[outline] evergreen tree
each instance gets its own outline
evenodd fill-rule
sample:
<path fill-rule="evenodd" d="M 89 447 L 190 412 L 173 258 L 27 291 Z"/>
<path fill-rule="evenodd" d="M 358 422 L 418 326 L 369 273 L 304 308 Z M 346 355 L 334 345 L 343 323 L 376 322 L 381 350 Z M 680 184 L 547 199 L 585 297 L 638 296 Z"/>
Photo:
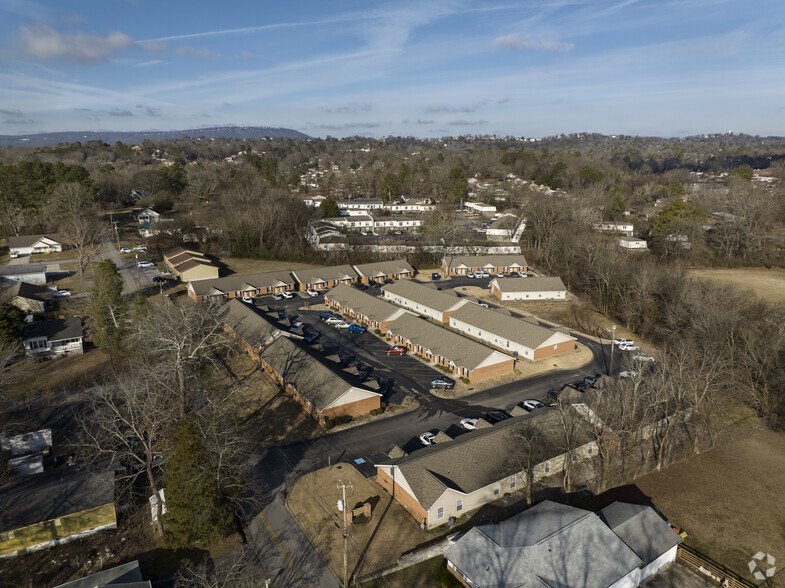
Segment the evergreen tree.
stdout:
<path fill-rule="evenodd" d="M 323 218 L 334 218 L 340 216 L 340 210 L 338 206 L 336 201 L 332 198 L 326 198 L 319 207 L 323 215 Z"/>
<path fill-rule="evenodd" d="M 20 343 L 20 330 L 25 316 L 23 311 L 6 301 L 0 301 L 0 340 L 9 343 Z"/>
<path fill-rule="evenodd" d="M 122 282 L 118 274 L 117 266 L 110 260 L 104 260 L 97 265 L 92 293 L 92 310 L 95 332 L 95 344 L 111 353 L 117 352 L 122 342 L 125 311 L 125 305 L 122 298 Z"/>

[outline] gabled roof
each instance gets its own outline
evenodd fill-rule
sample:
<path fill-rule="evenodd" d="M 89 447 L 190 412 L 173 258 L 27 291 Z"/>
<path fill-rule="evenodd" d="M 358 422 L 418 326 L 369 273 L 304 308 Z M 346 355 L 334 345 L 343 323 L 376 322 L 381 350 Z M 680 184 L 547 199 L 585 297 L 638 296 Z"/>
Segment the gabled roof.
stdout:
<path fill-rule="evenodd" d="M 42 239 L 46 238 L 57 243 L 63 243 L 60 234 L 39 234 L 37 235 L 29 235 L 13 236 L 8 238 L 8 244 L 9 248 L 17 248 L 30 247 Z"/>
<path fill-rule="evenodd" d="M 138 560 L 116 566 L 77 580 L 56 586 L 55 588 L 103 588 L 107 586 L 118 588 L 139 588 L 152 586 L 150 581 L 143 581 L 143 577 L 141 571 Z"/>
<path fill-rule="evenodd" d="M 450 318 L 466 323 L 484 332 L 494 334 L 531 349 L 537 349 L 545 345 L 574 339 L 555 330 L 541 326 L 535 323 L 516 318 L 508 314 L 474 304 L 468 304 L 453 312 Z"/>
<path fill-rule="evenodd" d="M 198 281 L 189 283 L 189 288 L 191 288 L 197 296 L 202 296 L 210 294 L 217 291 L 224 293 L 246 289 L 246 287 L 257 288 L 262 289 L 279 285 L 293 286 L 294 281 L 288 271 L 278 271 L 266 272 L 251 274 L 234 274 L 229 276 Z"/>
<path fill-rule="evenodd" d="M 339 285 L 324 294 L 325 299 L 332 300 L 344 307 L 350 308 L 354 311 L 366 317 L 371 321 L 381 323 L 391 319 L 396 316 L 409 312 L 393 304 L 376 297 L 368 294 L 352 286 L 344 285 Z"/>
<path fill-rule="evenodd" d="M 615 502 L 601 511 L 598 516 L 609 527 L 630 547 L 642 561 L 642 566 L 648 565 L 670 549 L 682 542 L 682 538 L 649 506 Z"/>
<path fill-rule="evenodd" d="M 549 501 L 545 501 L 499 524 L 476 526 L 444 551 L 444 556 L 479 586 L 505 586 L 527 588 L 560 587 L 574 586 L 605 587 L 612 585 L 640 566 L 641 560 L 607 527 L 591 512 Z"/>
<path fill-rule="evenodd" d="M 23 325 L 21 333 L 22 340 L 32 339 L 38 337 L 45 337 L 50 341 L 57 341 L 67 339 L 80 338 L 83 336 L 81 319 L 77 317 L 72 317 L 65 319 L 57 319 L 38 321 L 28 324 Z"/>
<path fill-rule="evenodd" d="M 372 278 L 376 276 L 380 276 L 392 274 L 407 273 L 413 274 L 414 270 L 410 264 L 404 259 L 396 260 L 372 263 L 362 264 L 353 266 L 358 275 L 362 277 L 368 277 Z"/>
<path fill-rule="evenodd" d="M 253 347 L 261 343 L 279 330 L 247 304 L 237 299 L 231 299 L 216 312 L 216 318 L 227 326 L 231 328 L 234 333 L 248 344 Z"/>
<path fill-rule="evenodd" d="M 525 415 L 505 420 L 493 426 L 461 435 L 450 443 L 432 446 L 418 450 L 409 456 L 379 464 L 397 465 L 422 507 L 428 510 L 444 492 L 448 488 L 467 494 L 523 471 L 526 467 L 521 450 L 522 438 L 532 439 L 532 463 L 537 465 L 565 453 L 564 436 L 560 410 L 556 408 L 543 408 Z M 581 446 L 595 440 L 591 427 L 571 406 L 565 414 L 571 419 L 576 419 L 575 446 Z"/>
<path fill-rule="evenodd" d="M 46 273 L 46 264 L 40 263 L 34 264 L 19 264 L 3 266 L 0 266 L 0 276 L 6 276 Z"/>
<path fill-rule="evenodd" d="M 9 300 L 19 297 L 44 302 L 51 301 L 53 297 L 54 292 L 47 287 L 23 282 L 16 282 L 7 285 L 5 284 L 0 285 L 0 296 Z"/>
<path fill-rule="evenodd" d="M 527 277 L 525 278 L 495 278 L 494 280 L 498 286 L 501 292 L 532 292 L 555 291 L 567 291 L 562 281 L 559 277 Z"/>
<path fill-rule="evenodd" d="M 415 304 L 418 304 L 440 312 L 445 312 L 463 305 L 467 304 L 468 300 L 459 298 L 455 295 L 447 292 L 438 290 L 434 287 L 424 285 L 418 282 L 410 280 L 399 280 L 391 284 L 385 285 L 382 290 L 406 299 Z"/>
<path fill-rule="evenodd" d="M 514 254 L 512 255 L 497 255 L 475 256 L 462 256 L 444 257 L 448 268 L 453 268 L 462 266 L 471 267 L 483 267 L 487 266 L 500 267 L 508 267 L 516 264 L 522 267 L 528 265 L 523 254 Z"/>
<path fill-rule="evenodd" d="M 356 280 L 358 276 L 354 269 L 348 265 L 341 265 L 337 266 L 332 266 L 300 270 L 291 273 L 298 283 L 303 284 L 316 283 L 321 281 L 328 282 L 348 279 L 352 280 Z"/>

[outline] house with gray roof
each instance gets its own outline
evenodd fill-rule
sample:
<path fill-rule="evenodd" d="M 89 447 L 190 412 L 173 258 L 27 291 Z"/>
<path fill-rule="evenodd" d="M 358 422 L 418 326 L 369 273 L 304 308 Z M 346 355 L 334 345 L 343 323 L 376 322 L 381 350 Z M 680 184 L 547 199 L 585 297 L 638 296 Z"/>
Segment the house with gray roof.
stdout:
<path fill-rule="evenodd" d="M 377 464 L 377 481 L 420 522 L 431 528 L 447 523 L 451 517 L 460 517 L 508 494 L 524 492 L 529 483 L 536 484 L 545 479 L 561 474 L 566 464 L 579 459 L 589 459 L 597 454 L 596 435 L 593 426 L 572 407 L 566 407 L 563 414 L 559 408 L 545 408 L 461 435 L 451 442 L 429 446 L 402 457 Z M 569 422 L 570 440 L 564 434 L 563 417 Z M 525 438 L 531 440 L 531 452 L 523 451 Z"/>
<path fill-rule="evenodd" d="M 392 321 L 386 326 L 385 331 L 395 344 L 406 346 L 410 350 L 441 366 L 448 368 L 456 376 L 466 378 L 474 382 L 510 373 L 514 370 L 514 358 L 431 322 L 423 318 L 407 313 Z"/>
<path fill-rule="evenodd" d="M 38 321 L 23 325 L 21 332 L 21 338 L 26 354 L 33 356 L 70 355 L 83 353 L 83 336 L 81 319 L 77 317 L 72 317 L 65 319 L 57 319 Z"/>
<path fill-rule="evenodd" d="M 0 284 L 0 299 L 6 300 L 24 312 L 33 314 L 42 313 L 49 309 L 52 305 L 54 291 L 47 287 L 35 284 L 31 284 L 26 282 L 12 282 Z"/>
<path fill-rule="evenodd" d="M 344 314 L 348 314 L 357 321 L 367 325 L 371 329 L 384 329 L 394 320 L 406 314 L 413 314 L 406 310 L 362 291 L 352 286 L 339 285 L 325 293 L 324 300 L 325 304 Z"/>
<path fill-rule="evenodd" d="M 634 587 L 639 585 L 641 560 L 598 516 L 591 512 L 550 501 L 545 501 L 501 523 L 476 526 L 444 551 L 448 569 L 465 585 L 473 587 L 517 587 L 526 588 L 563 587 L 608 588 Z"/>
<path fill-rule="evenodd" d="M 467 304 L 452 313 L 449 318 L 449 326 L 461 333 L 479 339 L 485 343 L 492 345 L 518 357 L 536 361 L 576 350 L 575 338 L 548 327 L 542 326 L 533 321 L 524 320 L 503 312 L 473 304 Z"/>
<path fill-rule="evenodd" d="M 442 261 L 442 268 L 445 275 L 465 275 L 471 272 L 480 271 L 486 271 L 493 274 L 499 273 L 518 272 L 526 272 L 528 267 L 525 257 L 521 254 L 513 254 L 511 255 L 452 256 L 445 256 Z"/>
<path fill-rule="evenodd" d="M 447 322 L 451 313 L 466 304 L 471 303 L 468 299 L 460 298 L 454 294 L 444 291 L 437 290 L 433 285 L 426 285 L 415 281 L 405 280 L 386 285 L 382 289 L 382 295 L 384 299 L 396 304 L 423 316 L 442 322 Z"/>
<path fill-rule="evenodd" d="M 221 278 L 205 279 L 190 282 L 187 288 L 188 294 L 193 300 L 205 302 L 215 300 L 238 298 L 245 296 L 260 296 L 275 293 L 294 290 L 295 283 L 293 277 L 286 271 L 280 271 L 264 272 L 252 274 L 235 274 Z"/>
<path fill-rule="evenodd" d="M 363 264 L 353 266 L 362 283 L 367 284 L 372 280 L 378 282 L 382 282 L 388 279 L 411 278 L 414 274 L 414 268 L 404 259 Z"/>
<path fill-rule="evenodd" d="M 501 300 L 506 301 L 514 301 L 518 300 L 533 301 L 560 300 L 566 300 L 566 289 L 560 277 L 532 277 L 518 278 L 506 277 L 492 279 L 490 283 L 490 292 Z"/>
<path fill-rule="evenodd" d="M 40 285 L 46 283 L 48 279 L 47 268 L 46 264 L 40 263 L 34 264 L 17 264 L 4 266 L 0 266 L 0 282 L 23 282 Z"/>
<path fill-rule="evenodd" d="M 41 234 L 37 235 L 33 235 L 13 236 L 8 238 L 8 242 L 11 258 L 33 254 L 43 254 L 62 251 L 63 247 L 62 239 L 59 234 L 52 234 L 46 235 Z"/>
<path fill-rule="evenodd" d="M 280 335 L 280 331 L 267 320 L 261 316 L 247 304 L 236 299 L 232 299 L 219 309 L 215 315 L 217 320 L 222 324 L 224 331 L 239 341 L 242 348 L 252 355 L 256 353 L 265 345 L 271 342 Z"/>
<path fill-rule="evenodd" d="M 299 290 L 303 291 L 307 289 L 320 290 L 328 289 L 340 284 L 351 284 L 357 280 L 358 276 L 355 270 L 350 265 L 341 265 L 337 266 L 332 266 L 300 270 L 292 272 L 293 277 Z"/>
<path fill-rule="evenodd" d="M 95 574 L 54 587 L 57 588 L 102 588 L 106 587 L 117 588 L 151 588 L 152 584 L 149 580 L 144 581 L 138 560 L 118 565 L 109 569 L 105 569 Z"/>

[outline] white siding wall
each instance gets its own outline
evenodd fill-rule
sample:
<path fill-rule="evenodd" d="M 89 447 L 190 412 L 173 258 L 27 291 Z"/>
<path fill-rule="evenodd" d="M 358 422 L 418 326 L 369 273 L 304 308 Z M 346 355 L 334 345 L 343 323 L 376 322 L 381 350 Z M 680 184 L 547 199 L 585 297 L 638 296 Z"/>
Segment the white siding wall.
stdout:
<path fill-rule="evenodd" d="M 645 580 L 649 577 L 655 574 L 664 566 L 671 562 L 675 561 L 678 546 L 674 546 L 655 560 L 647 565 L 641 570 L 640 577 L 641 582 Z"/>

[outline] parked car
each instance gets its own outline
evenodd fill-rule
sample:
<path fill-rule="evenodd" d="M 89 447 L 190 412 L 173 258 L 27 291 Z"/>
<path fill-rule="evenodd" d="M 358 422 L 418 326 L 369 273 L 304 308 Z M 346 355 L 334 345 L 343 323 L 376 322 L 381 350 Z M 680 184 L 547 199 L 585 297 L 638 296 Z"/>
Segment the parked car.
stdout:
<path fill-rule="evenodd" d="M 407 349 L 403 346 L 397 345 L 385 350 L 386 355 L 387 354 L 406 354 Z"/>
<path fill-rule="evenodd" d="M 640 374 L 636 371 L 632 370 L 627 370 L 619 372 L 619 377 L 624 378 L 631 378 L 636 377 Z"/>
<path fill-rule="evenodd" d="M 436 437 L 433 433 L 429 432 L 425 432 L 419 436 L 420 443 L 424 446 L 428 446 L 432 445 L 436 443 L 435 438 Z"/>
<path fill-rule="evenodd" d="M 291 324 L 292 328 L 305 328 L 306 326 L 306 324 L 304 322 L 300 321 L 296 321 Z"/>
<path fill-rule="evenodd" d="M 618 346 L 618 348 L 622 351 L 638 351 L 640 350 L 639 346 L 637 346 L 633 344 L 623 344 Z"/>
<path fill-rule="evenodd" d="M 313 343 L 320 335 L 319 333 L 315 332 L 307 332 L 302 335 L 304 341 L 309 343 Z"/>
<path fill-rule="evenodd" d="M 506 276 L 505 275 L 503 272 L 499 272 L 494 275 L 498 278 L 502 278 Z"/>
<path fill-rule="evenodd" d="M 154 276 L 152 280 L 154 284 L 155 283 L 164 283 L 168 281 L 165 277 L 161 276 Z M 246 298 L 251 298 L 247 296 L 243 296 L 243 300 L 244 302 L 248 302 L 250 300 L 246 300 Z"/>
<path fill-rule="evenodd" d="M 473 273 L 472 274 L 471 272 L 466 274 L 466 277 L 470 278 L 474 278 L 475 277 Z"/>
<path fill-rule="evenodd" d="M 57 290 L 53 295 L 53 297 L 59 298 L 70 297 L 72 293 L 68 290 Z"/>
<path fill-rule="evenodd" d="M 293 298 L 293 294 L 291 292 L 287 291 L 284 291 L 280 293 L 284 298 L 289 299 Z"/>
<path fill-rule="evenodd" d="M 515 271 L 514 271 L 510 273 L 510 277 L 524 277 L 526 276 L 522 276 L 519 272 Z"/>
<path fill-rule="evenodd" d="M 490 278 L 490 273 L 485 271 L 482 271 L 480 277 L 485 278 Z"/>
<path fill-rule="evenodd" d="M 592 377 L 588 377 L 584 378 L 584 384 L 591 387 L 595 387 L 600 378 L 599 374 Z"/>
<path fill-rule="evenodd" d="M 150 268 L 155 267 L 154 263 L 148 260 L 137 260 L 137 264 L 138 268 Z"/>
<path fill-rule="evenodd" d="M 546 407 L 542 402 L 532 399 L 527 399 L 529 400 L 524 400 L 521 404 L 524 409 L 530 412 L 539 409 Z"/>
<path fill-rule="evenodd" d="M 364 326 L 356 324 L 351 324 L 350 326 L 349 324 L 348 332 L 353 333 L 363 333 L 367 331 L 367 328 Z"/>
<path fill-rule="evenodd" d="M 642 362 L 655 362 L 655 358 L 649 355 L 641 353 L 638 354 L 634 355 L 633 354 L 632 359 L 633 361 Z"/>
<path fill-rule="evenodd" d="M 10 257 L 11 259 L 15 259 L 20 257 L 20 253 L 17 251 L 11 251 L 10 253 Z"/>
<path fill-rule="evenodd" d="M 622 338 L 617 338 L 612 340 L 613 344 L 619 346 L 628 344 L 633 346 L 634 342 L 635 341 Z"/>
<path fill-rule="evenodd" d="M 140 245 L 133 247 L 133 251 L 140 252 L 147 252 L 147 248 L 148 249 L 146 245 Z"/>
<path fill-rule="evenodd" d="M 340 317 L 336 316 L 332 316 L 330 317 L 325 319 L 324 322 L 331 325 L 336 325 L 340 323 L 345 323 L 345 321 Z M 347 328 L 348 327 L 348 323 L 346 323 Z"/>
<path fill-rule="evenodd" d="M 126 247 L 120 247 L 119 251 L 122 253 L 127 254 L 132 252 L 132 250 L 130 248 Z"/>
<path fill-rule="evenodd" d="M 465 418 L 460 421 L 462 427 L 467 430 L 476 430 L 476 424 L 479 419 L 477 418 Z"/>
<path fill-rule="evenodd" d="M 430 381 L 430 386 L 433 388 L 441 388 L 452 389 L 455 385 L 455 381 L 448 378 L 436 378 Z"/>
<path fill-rule="evenodd" d="M 369 286 L 373 288 L 376 288 L 381 286 L 382 285 L 374 280 L 369 280 Z"/>
<path fill-rule="evenodd" d="M 369 289 L 369 285 L 361 283 L 357 284 L 357 286 L 361 291 L 365 291 Z"/>
<path fill-rule="evenodd" d="M 480 278 L 484 277 L 482 271 L 475 271 L 474 273 L 474 277 L 476 278 Z M 489 277 L 487 274 L 485 277 Z"/>
<path fill-rule="evenodd" d="M 495 411 L 490 411 L 486 414 L 485 418 L 489 423 L 493 424 L 512 418 L 510 414 L 504 411 L 498 410 L 493 410 Z"/>
<path fill-rule="evenodd" d="M 306 292 L 309 296 L 314 297 L 316 297 L 320 295 L 320 292 L 317 291 L 312 289 L 307 289 Z"/>
<path fill-rule="evenodd" d="M 488 304 L 483 302 L 478 302 L 479 306 L 486 308 L 490 308 Z"/>
<path fill-rule="evenodd" d="M 279 301 L 283 299 L 283 296 L 279 293 L 274 293 L 273 292 L 272 297 L 274 300 Z"/>
<path fill-rule="evenodd" d="M 320 320 L 326 323 L 328 319 L 336 318 L 334 319 L 342 320 L 339 316 L 332 312 L 327 311 L 325 312 L 321 312 L 319 316 Z"/>
<path fill-rule="evenodd" d="M 438 273 L 432 273 L 431 276 L 431 280 L 437 280 L 441 279 L 441 275 Z"/>

